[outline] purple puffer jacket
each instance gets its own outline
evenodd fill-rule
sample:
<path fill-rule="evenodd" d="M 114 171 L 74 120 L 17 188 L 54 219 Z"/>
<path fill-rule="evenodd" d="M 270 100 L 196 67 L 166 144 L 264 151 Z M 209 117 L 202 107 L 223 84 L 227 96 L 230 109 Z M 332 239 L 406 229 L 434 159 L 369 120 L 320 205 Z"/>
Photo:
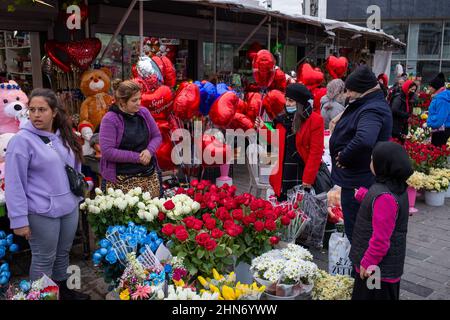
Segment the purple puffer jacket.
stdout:
<path fill-rule="evenodd" d="M 124 121 L 122 116 L 114 112 L 110 111 L 103 117 L 100 127 L 100 131 L 99 135 L 101 152 L 102 156 L 100 162 L 100 168 L 101 174 L 104 179 L 113 183 L 117 182 L 116 171 L 116 163 L 140 163 L 140 154 L 136 152 L 117 149 L 120 145 L 124 132 Z M 147 147 L 153 158 L 162 141 L 162 137 L 159 129 L 155 121 L 149 111 L 142 106 L 136 114 L 144 118 L 144 119 L 149 131 L 149 143 Z"/>

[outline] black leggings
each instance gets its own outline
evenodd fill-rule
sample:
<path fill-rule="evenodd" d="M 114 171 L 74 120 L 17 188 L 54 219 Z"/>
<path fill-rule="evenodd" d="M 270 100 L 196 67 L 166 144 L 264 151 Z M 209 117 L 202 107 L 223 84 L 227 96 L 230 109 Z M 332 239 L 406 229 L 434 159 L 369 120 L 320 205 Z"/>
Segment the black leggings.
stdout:
<path fill-rule="evenodd" d="M 354 287 L 352 295 L 352 300 L 399 300 L 400 290 L 400 282 L 394 283 L 390 283 L 381 281 L 381 289 L 369 289 L 367 285 L 367 280 L 362 280 L 358 274 L 356 274 Z"/>

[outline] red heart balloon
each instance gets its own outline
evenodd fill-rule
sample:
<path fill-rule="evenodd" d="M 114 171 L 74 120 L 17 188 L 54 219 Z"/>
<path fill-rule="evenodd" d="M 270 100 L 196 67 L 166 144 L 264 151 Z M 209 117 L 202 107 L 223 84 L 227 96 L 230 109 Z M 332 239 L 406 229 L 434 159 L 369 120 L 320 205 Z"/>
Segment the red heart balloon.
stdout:
<path fill-rule="evenodd" d="M 324 76 L 323 72 L 316 70 L 318 69 L 313 69 L 311 65 L 307 63 L 304 63 L 299 67 L 298 72 L 298 82 L 300 82 L 304 84 L 310 90 L 311 90 L 318 87 L 322 84 L 324 80 Z"/>
<path fill-rule="evenodd" d="M 78 67 L 82 70 L 88 69 L 91 64 L 100 52 L 102 46 L 101 41 L 97 38 L 89 38 L 78 41 L 66 43 L 66 51 L 72 63 Z"/>
<path fill-rule="evenodd" d="M 170 134 L 169 123 L 165 121 L 157 121 L 157 124 L 162 136 L 163 140 L 161 144 L 156 153 L 157 158 L 159 166 L 163 170 L 174 170 L 175 166 L 172 161 L 171 156 L 172 151 L 173 147 L 173 143 L 170 138 Z"/>
<path fill-rule="evenodd" d="M 142 105 L 146 107 L 153 114 L 151 115 L 163 114 L 167 116 L 172 110 L 172 93 L 171 89 L 167 86 L 161 86 L 156 90 L 152 93 L 142 93 Z"/>
<path fill-rule="evenodd" d="M 59 67 L 62 71 L 66 73 L 70 71 L 70 62 L 61 60 L 58 56 L 62 55 L 60 54 L 66 55 L 65 47 L 64 44 L 54 40 L 50 40 L 45 43 L 44 48 L 47 55 L 57 67 Z"/>
<path fill-rule="evenodd" d="M 321 88 L 317 88 L 312 91 L 312 92 L 314 99 L 314 112 L 321 113 L 321 101 L 322 97 L 326 95 L 327 91 L 327 88 L 323 88 L 325 87 Z"/>
<path fill-rule="evenodd" d="M 245 114 L 248 106 L 247 107 L 247 102 L 243 101 L 245 100 L 239 99 L 239 101 L 236 112 L 239 113 Z"/>
<path fill-rule="evenodd" d="M 164 56 L 153 56 L 152 58 L 158 66 L 161 71 L 162 74 L 164 79 L 164 84 L 172 88 L 175 86 L 176 82 L 176 71 L 171 61 L 168 57 Z"/>
<path fill-rule="evenodd" d="M 230 146 L 219 141 L 215 136 L 204 134 L 202 138 L 202 145 L 203 151 L 202 164 L 207 166 L 220 165 L 228 163 L 232 157 L 232 151 Z"/>
<path fill-rule="evenodd" d="M 210 118 L 214 124 L 221 128 L 226 129 L 232 121 L 237 109 L 239 103 L 239 99 L 234 92 L 229 91 L 221 95 L 213 104 L 210 110 L 209 114 Z"/>
<path fill-rule="evenodd" d="M 256 42 L 255 42 L 251 44 L 250 47 L 247 52 L 247 57 L 251 63 L 254 59 L 254 58 L 259 51 L 263 49 L 262 45 L 260 43 Z"/>
<path fill-rule="evenodd" d="M 348 69 L 348 61 L 346 57 L 342 57 L 338 58 L 334 56 L 329 56 L 326 63 L 326 67 L 329 73 L 333 78 L 334 79 L 342 78 L 346 73 Z"/>
<path fill-rule="evenodd" d="M 262 95 L 259 93 L 252 92 L 247 94 L 247 108 L 245 114 L 246 115 L 254 122 L 259 115 L 260 115 L 260 111 L 263 103 Z"/>
<path fill-rule="evenodd" d="M 285 92 L 286 91 L 287 83 L 286 76 L 284 72 L 280 69 L 278 69 L 280 68 L 276 69 L 274 79 L 269 89 L 272 90 L 276 89 L 280 91 Z"/>
<path fill-rule="evenodd" d="M 268 88 L 272 84 L 275 74 L 275 59 L 271 53 L 267 50 L 261 50 L 255 55 L 252 66 L 254 78 L 257 84 L 262 88 Z"/>
<path fill-rule="evenodd" d="M 231 128 L 234 129 L 242 129 L 245 131 L 254 128 L 254 123 L 250 118 L 245 115 L 241 113 L 236 113 L 230 125 Z"/>
<path fill-rule="evenodd" d="M 180 89 L 175 97 L 173 104 L 173 108 L 174 114 L 182 120 L 190 120 L 195 116 L 199 114 L 200 98 L 200 91 L 197 85 L 189 83 L 185 85 L 184 84 L 181 90 Z"/>
<path fill-rule="evenodd" d="M 264 97 L 263 102 L 263 106 L 265 109 L 268 115 L 271 119 L 273 119 L 279 114 L 283 111 L 286 101 L 284 93 L 278 90 L 272 90 Z"/>

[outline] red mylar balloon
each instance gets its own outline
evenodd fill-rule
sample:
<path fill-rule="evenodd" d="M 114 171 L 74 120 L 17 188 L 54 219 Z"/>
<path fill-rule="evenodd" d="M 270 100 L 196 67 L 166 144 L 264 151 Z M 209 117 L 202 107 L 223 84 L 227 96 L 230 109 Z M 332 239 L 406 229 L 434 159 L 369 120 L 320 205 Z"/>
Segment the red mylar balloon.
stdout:
<path fill-rule="evenodd" d="M 321 88 L 317 88 L 312 91 L 312 92 L 314 99 L 314 103 L 313 108 L 314 106 L 314 112 L 321 113 L 321 101 L 322 97 L 326 95 L 327 91 L 327 88 L 323 87 Z"/>
<path fill-rule="evenodd" d="M 197 85 L 192 83 L 183 86 L 181 90 L 179 90 L 174 100 L 173 104 L 173 108 L 174 114 L 182 120 L 191 120 L 194 116 L 199 114 L 200 98 L 200 91 Z"/>
<path fill-rule="evenodd" d="M 262 88 L 267 88 L 271 85 L 274 78 L 275 72 L 275 59 L 271 53 L 267 50 L 260 50 L 255 56 L 253 62 L 253 72 L 254 78 L 257 84 Z"/>
<path fill-rule="evenodd" d="M 259 51 L 263 49 L 262 45 L 260 43 L 256 42 L 255 42 L 251 44 L 250 47 L 247 52 L 247 57 L 251 63 L 254 59 L 254 58 Z"/>
<path fill-rule="evenodd" d="M 151 58 L 153 59 L 160 69 L 164 79 L 164 84 L 172 88 L 175 86 L 176 82 L 176 71 L 172 63 L 168 57 L 164 56 L 156 56 L 156 55 Z"/>
<path fill-rule="evenodd" d="M 239 99 L 236 94 L 230 91 L 223 94 L 215 101 L 210 110 L 209 114 L 210 118 L 215 125 L 221 128 L 226 129 L 232 121 L 237 109 L 239 103 Z"/>
<path fill-rule="evenodd" d="M 206 166 L 220 165 L 228 163 L 232 157 L 232 151 L 230 146 L 221 142 L 217 140 L 215 136 L 204 134 L 202 140 L 202 145 L 203 149 L 202 156 L 203 154 L 202 160 L 202 164 Z"/>
<path fill-rule="evenodd" d="M 334 56 L 329 56 L 326 63 L 326 67 L 329 73 L 333 78 L 334 79 L 342 78 L 346 73 L 348 68 L 348 61 L 346 57 L 342 57 L 338 58 Z"/>
<path fill-rule="evenodd" d="M 132 75 L 132 79 L 133 78 L 135 79 L 139 77 L 139 75 L 137 70 L 137 66 L 138 65 L 134 64 L 133 63 L 131 71 Z"/>
<path fill-rule="evenodd" d="M 97 38 L 89 38 L 74 42 L 70 42 L 66 44 L 66 51 L 71 61 L 74 65 L 79 67 L 81 70 L 85 70 L 89 68 L 91 64 L 100 52 L 102 46 L 101 41 Z"/>
<path fill-rule="evenodd" d="M 62 55 L 60 54 L 66 55 L 65 46 L 63 43 L 53 40 L 49 40 L 44 44 L 45 51 L 48 57 L 52 60 L 54 64 L 64 72 L 66 73 L 70 71 L 70 62 L 69 60 L 65 61 L 63 61 L 58 57 Z"/>
<path fill-rule="evenodd" d="M 254 123 L 250 118 L 245 115 L 241 113 L 236 113 L 230 125 L 231 128 L 234 129 L 242 129 L 245 131 L 254 128 Z"/>
<path fill-rule="evenodd" d="M 274 79 L 269 89 L 272 90 L 276 89 L 280 91 L 285 92 L 286 91 L 287 83 L 286 76 L 284 72 L 281 69 L 277 68 L 275 74 Z"/>
<path fill-rule="evenodd" d="M 244 114 L 246 115 L 254 122 L 256 119 L 260 114 L 261 109 L 263 101 L 262 99 L 262 95 L 256 92 L 252 92 L 247 94 L 247 108 L 245 113 Z"/>
<path fill-rule="evenodd" d="M 278 90 L 272 90 L 264 97 L 263 102 L 263 106 L 265 109 L 268 115 L 271 119 L 273 119 L 279 114 L 283 111 L 286 101 L 284 93 Z"/>
<path fill-rule="evenodd" d="M 175 167 L 171 159 L 171 153 L 173 148 L 173 144 L 170 138 L 170 134 L 169 123 L 166 121 L 157 121 L 157 124 L 162 136 L 163 140 L 161 144 L 156 153 L 159 165 L 162 170 L 173 170 Z"/>
<path fill-rule="evenodd" d="M 239 101 L 236 112 L 239 113 L 245 114 L 247 109 L 247 102 L 243 101 L 245 100 L 239 99 Z"/>
<path fill-rule="evenodd" d="M 172 110 L 172 93 L 171 89 L 167 86 L 161 86 L 152 93 L 148 92 L 142 93 L 142 105 L 144 106 L 154 115 L 164 113 L 162 114 L 168 115 Z"/>
<path fill-rule="evenodd" d="M 323 72 L 313 69 L 311 65 L 307 63 L 303 63 L 299 68 L 297 77 L 299 82 L 305 85 L 310 90 L 311 90 L 318 87 L 322 84 L 324 80 L 324 76 Z"/>

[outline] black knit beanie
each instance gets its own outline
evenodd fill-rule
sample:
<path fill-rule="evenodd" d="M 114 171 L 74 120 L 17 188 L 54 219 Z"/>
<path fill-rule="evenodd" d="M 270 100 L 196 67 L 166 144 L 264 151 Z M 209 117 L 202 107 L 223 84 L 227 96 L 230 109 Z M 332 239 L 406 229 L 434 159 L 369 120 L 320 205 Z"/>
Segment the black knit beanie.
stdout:
<path fill-rule="evenodd" d="M 376 76 L 368 66 L 360 66 L 352 73 L 348 77 L 346 81 L 346 89 L 360 93 L 364 93 L 378 85 L 378 82 Z"/>
<path fill-rule="evenodd" d="M 306 106 L 309 100 L 313 99 L 311 92 L 304 85 L 297 83 L 293 84 L 291 84 L 287 86 L 285 96 L 300 103 L 304 106 Z"/>
<path fill-rule="evenodd" d="M 430 83 L 429 85 L 435 89 L 435 90 L 439 90 L 441 88 L 445 86 L 445 76 L 443 73 L 439 73 Z"/>

